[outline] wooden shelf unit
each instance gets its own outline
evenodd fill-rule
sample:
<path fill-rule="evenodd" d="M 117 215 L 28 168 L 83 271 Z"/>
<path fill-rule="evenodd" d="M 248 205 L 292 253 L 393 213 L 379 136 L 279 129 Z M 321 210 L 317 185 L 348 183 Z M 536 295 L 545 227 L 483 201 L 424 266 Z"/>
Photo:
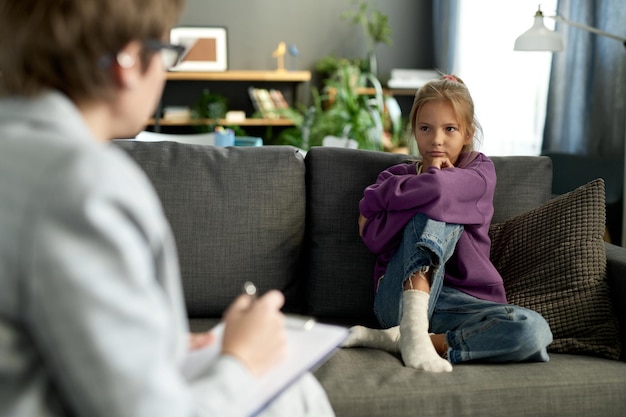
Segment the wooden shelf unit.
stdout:
<path fill-rule="evenodd" d="M 298 84 L 311 81 L 311 71 L 282 71 L 272 70 L 268 71 L 246 70 L 231 70 L 221 72 L 203 72 L 171 71 L 167 73 L 166 78 L 168 84 L 179 82 L 193 82 L 198 84 L 199 89 L 203 82 L 212 83 L 231 83 L 244 84 L 265 83 L 292 84 L 292 102 L 296 99 Z M 293 121 L 286 119 L 273 119 L 253 118 L 249 117 L 242 121 L 228 121 L 224 119 L 219 119 L 218 124 L 234 126 L 251 127 L 293 126 Z M 210 120 L 191 120 L 179 119 L 169 120 L 154 117 L 147 122 L 147 126 L 153 126 L 155 131 L 160 131 L 161 126 L 190 126 L 210 122 Z M 166 104 L 162 100 L 157 111 L 157 115 L 161 113 Z"/>

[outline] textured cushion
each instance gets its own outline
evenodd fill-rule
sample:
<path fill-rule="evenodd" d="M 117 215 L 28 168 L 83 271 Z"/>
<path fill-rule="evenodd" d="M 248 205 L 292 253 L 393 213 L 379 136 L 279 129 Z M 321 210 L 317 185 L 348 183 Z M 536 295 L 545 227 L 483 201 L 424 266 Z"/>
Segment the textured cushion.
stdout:
<path fill-rule="evenodd" d="M 549 349 L 553 352 L 585 353 L 615 359 L 619 358 L 619 344 L 617 323 L 613 310 L 606 278 L 606 260 L 603 236 L 605 225 L 605 210 L 604 181 L 599 179 L 568 193 L 556 198 L 537 208 L 491 227 L 492 249 L 492 260 L 503 276 L 509 302 L 538 311 L 549 323 L 554 335 L 554 341 Z"/>
<path fill-rule="evenodd" d="M 374 292 L 373 287 L 373 270 L 376 257 L 366 248 L 358 234 L 358 202 L 362 198 L 364 189 L 375 181 L 380 172 L 392 165 L 409 160 L 410 156 L 378 152 L 325 147 L 313 147 L 305 157 L 307 189 L 307 241 L 309 257 L 307 296 L 310 314 L 335 320 L 350 319 L 367 324 L 376 325 L 372 310 Z M 503 220 L 537 206 L 549 199 L 551 194 L 551 163 L 548 157 L 515 156 L 511 157 L 492 157 L 498 177 L 494 200 L 495 218 Z"/>
<path fill-rule="evenodd" d="M 187 306 L 190 316 L 217 317 L 241 290 L 244 281 L 253 280 L 262 291 L 271 288 L 284 289 L 290 304 L 301 304 L 301 300 L 293 300 L 292 285 L 304 233 L 305 219 L 304 165 L 302 156 L 292 147 L 217 147 L 164 142 L 147 142 L 119 141 L 115 144 L 126 150 L 146 172 L 156 188 L 176 237 Z"/>

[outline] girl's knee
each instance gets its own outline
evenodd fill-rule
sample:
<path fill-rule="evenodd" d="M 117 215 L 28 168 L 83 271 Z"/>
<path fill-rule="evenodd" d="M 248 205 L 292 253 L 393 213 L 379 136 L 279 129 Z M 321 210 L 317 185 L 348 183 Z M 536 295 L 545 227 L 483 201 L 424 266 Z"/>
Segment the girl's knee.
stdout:
<path fill-rule="evenodd" d="M 553 337 L 548 323 L 540 314 L 531 310 L 521 309 L 516 313 L 516 343 L 519 347 L 521 360 L 547 360 L 547 346 L 552 343 Z"/>

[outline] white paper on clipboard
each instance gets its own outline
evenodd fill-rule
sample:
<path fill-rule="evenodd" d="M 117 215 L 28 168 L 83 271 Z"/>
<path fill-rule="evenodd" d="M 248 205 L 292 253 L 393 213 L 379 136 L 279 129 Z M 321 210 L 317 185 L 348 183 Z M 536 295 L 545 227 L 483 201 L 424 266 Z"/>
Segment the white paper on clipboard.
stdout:
<path fill-rule="evenodd" d="M 320 323 L 311 324 L 311 321 L 292 318 L 288 318 L 287 328 L 288 350 L 287 356 L 276 366 L 260 377 L 259 382 L 260 390 L 250 405 L 250 414 L 255 415 L 261 411 L 286 388 L 307 372 L 315 369 L 331 357 L 349 334 L 349 329 L 344 327 Z M 215 360 L 221 351 L 221 344 L 224 326 L 221 322 L 211 330 L 216 336 L 217 340 L 208 347 L 190 352 L 183 365 L 183 373 L 188 380 L 193 380 L 203 373 L 207 366 Z"/>

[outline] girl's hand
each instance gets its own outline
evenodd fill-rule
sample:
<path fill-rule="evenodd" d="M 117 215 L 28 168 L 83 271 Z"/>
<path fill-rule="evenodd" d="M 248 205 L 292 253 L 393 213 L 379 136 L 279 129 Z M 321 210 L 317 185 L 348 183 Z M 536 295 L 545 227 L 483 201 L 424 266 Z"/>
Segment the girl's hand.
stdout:
<path fill-rule="evenodd" d="M 440 169 L 452 167 L 454 166 L 451 162 L 448 157 L 434 157 L 429 161 L 430 163 L 427 167 L 425 164 L 423 169 L 424 171 L 431 166 Z"/>
<path fill-rule="evenodd" d="M 359 214 L 358 223 L 359 231 L 359 235 L 362 236 L 363 229 L 366 222 L 367 222 L 367 218 L 366 218 L 361 214 Z"/>
<path fill-rule="evenodd" d="M 284 303 L 284 296 L 278 291 L 274 290 L 257 299 L 247 295 L 240 295 L 227 310 L 224 316 L 225 326 L 223 338 L 222 353 L 234 356 L 244 364 L 253 375 L 258 376 L 268 370 L 286 356 L 287 350 L 287 337 L 284 322 L 284 315 L 279 311 Z"/>

